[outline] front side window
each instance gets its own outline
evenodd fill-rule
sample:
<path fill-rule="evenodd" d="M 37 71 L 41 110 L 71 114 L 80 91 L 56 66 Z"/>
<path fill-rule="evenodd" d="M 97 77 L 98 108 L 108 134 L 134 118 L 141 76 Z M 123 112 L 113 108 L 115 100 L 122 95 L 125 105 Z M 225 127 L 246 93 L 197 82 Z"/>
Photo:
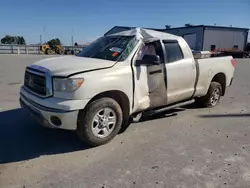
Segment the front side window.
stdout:
<path fill-rule="evenodd" d="M 137 56 L 137 60 L 142 60 L 142 59 L 145 54 L 150 55 L 156 55 L 156 51 L 154 46 L 152 42 L 151 44 L 143 44 L 140 48 L 139 52 Z"/>
<path fill-rule="evenodd" d="M 170 63 L 180 60 L 184 58 L 183 55 L 182 51 L 178 43 L 179 42 L 165 42 L 164 44 L 167 57 L 167 62 Z"/>
<path fill-rule="evenodd" d="M 164 56 L 162 48 L 160 41 L 156 41 L 154 42 L 153 42 L 145 44 L 142 45 L 137 56 L 137 60 L 142 60 L 143 56 L 146 54 L 152 55 L 156 55 L 160 57 L 160 60 L 162 64 L 164 61 Z"/>
<path fill-rule="evenodd" d="M 85 57 L 101 59 L 113 61 L 122 61 L 126 59 L 132 51 L 137 43 L 137 41 L 135 36 L 106 36 L 100 38 L 85 48 L 76 56 L 81 57 Z"/>

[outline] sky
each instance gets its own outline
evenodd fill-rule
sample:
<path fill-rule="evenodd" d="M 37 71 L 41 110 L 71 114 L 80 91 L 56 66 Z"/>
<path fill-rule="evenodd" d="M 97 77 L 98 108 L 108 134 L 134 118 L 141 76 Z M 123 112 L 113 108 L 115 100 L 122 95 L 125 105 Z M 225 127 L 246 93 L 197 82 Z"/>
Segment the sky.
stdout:
<path fill-rule="evenodd" d="M 170 25 L 173 27 L 183 26 L 187 23 L 198 25 L 202 24 L 211 25 L 228 26 L 250 28 L 250 0 L 125 0 L 121 1 L 117 0 L 27 0 L 12 0 L 10 1 L 0 0 L 0 38 L 4 37 L 6 34 L 23 36 L 28 44 L 36 44 L 40 42 L 40 35 L 42 35 L 42 41 L 44 42 L 56 37 L 60 39 L 63 44 L 67 45 L 71 44 L 71 36 L 74 36 L 74 41 L 79 44 L 91 41 L 101 36 L 115 25 L 122 26 L 129 26 L 157 28 L 165 28 L 165 25 Z"/>

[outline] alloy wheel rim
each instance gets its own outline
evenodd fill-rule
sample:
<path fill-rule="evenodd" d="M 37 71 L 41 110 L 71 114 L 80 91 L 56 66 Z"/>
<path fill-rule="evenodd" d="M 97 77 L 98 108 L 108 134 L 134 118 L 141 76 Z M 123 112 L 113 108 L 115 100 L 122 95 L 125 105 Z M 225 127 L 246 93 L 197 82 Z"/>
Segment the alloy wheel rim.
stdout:
<path fill-rule="evenodd" d="M 211 103 L 214 107 L 218 102 L 220 97 L 220 89 L 218 88 L 216 88 L 213 93 L 211 99 Z"/>
<path fill-rule="evenodd" d="M 117 120 L 117 116 L 114 110 L 110 108 L 106 107 L 97 112 L 94 117 L 92 123 L 92 131 L 95 136 L 99 138 L 105 138 L 111 134 L 115 127 Z"/>

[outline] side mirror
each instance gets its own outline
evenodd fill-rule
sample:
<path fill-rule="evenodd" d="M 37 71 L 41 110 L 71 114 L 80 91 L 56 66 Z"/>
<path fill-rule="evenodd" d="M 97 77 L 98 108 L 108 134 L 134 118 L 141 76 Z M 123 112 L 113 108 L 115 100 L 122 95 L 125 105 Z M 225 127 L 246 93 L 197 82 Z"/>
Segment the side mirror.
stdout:
<path fill-rule="evenodd" d="M 156 65 L 160 65 L 160 57 L 157 55 L 153 55 L 145 54 L 142 59 L 143 60 L 137 60 L 136 62 L 136 66 L 143 65 L 149 66 Z"/>

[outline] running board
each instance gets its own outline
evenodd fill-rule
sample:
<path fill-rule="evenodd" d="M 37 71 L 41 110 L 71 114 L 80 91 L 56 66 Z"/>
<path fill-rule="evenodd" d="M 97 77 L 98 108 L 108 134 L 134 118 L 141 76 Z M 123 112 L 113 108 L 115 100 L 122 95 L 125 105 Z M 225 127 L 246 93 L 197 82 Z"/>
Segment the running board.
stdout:
<path fill-rule="evenodd" d="M 191 104 L 195 102 L 195 101 L 193 98 L 192 100 L 186 101 L 179 103 L 175 104 L 165 107 L 164 107 L 160 109 L 154 110 L 150 110 L 148 113 L 147 111 L 147 115 L 152 115 L 156 114 L 169 110 L 179 107 L 185 106 Z"/>

